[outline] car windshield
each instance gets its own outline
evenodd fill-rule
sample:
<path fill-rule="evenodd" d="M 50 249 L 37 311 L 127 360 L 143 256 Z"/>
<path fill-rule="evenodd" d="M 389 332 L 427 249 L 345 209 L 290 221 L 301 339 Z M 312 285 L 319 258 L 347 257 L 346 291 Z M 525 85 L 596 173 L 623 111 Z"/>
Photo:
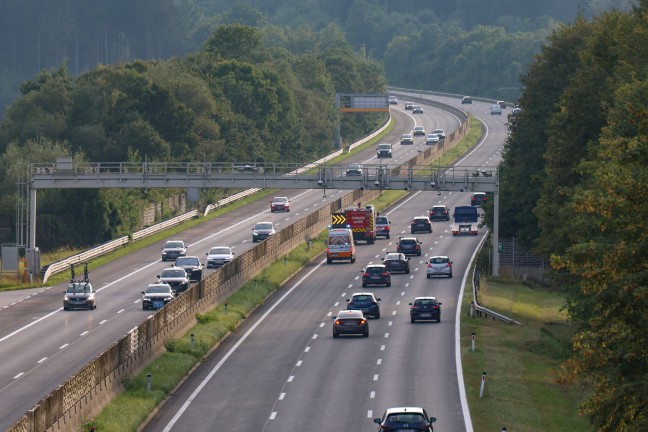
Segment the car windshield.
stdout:
<path fill-rule="evenodd" d="M 88 284 L 72 284 L 68 286 L 67 292 L 70 293 L 88 293 L 92 291 L 91 286 Z"/>
<path fill-rule="evenodd" d="M 360 165 L 358 164 L 350 164 L 348 167 L 348 169 L 353 170 L 360 170 Z"/>
<path fill-rule="evenodd" d="M 411 135 L 409 134 L 405 134 L 401 137 L 404 138 L 411 138 Z"/>
<path fill-rule="evenodd" d="M 278 202 L 283 203 L 288 202 L 288 199 L 285 197 L 275 197 L 274 200 L 274 202 Z"/>
<path fill-rule="evenodd" d="M 392 423 L 425 423 L 425 418 L 422 414 L 414 413 L 401 413 L 399 414 L 393 414 L 388 416 L 387 422 Z"/>
<path fill-rule="evenodd" d="M 424 218 L 417 218 L 413 220 L 416 221 L 414 222 L 421 224 L 426 224 L 428 222 L 427 218 L 423 219 Z"/>
<path fill-rule="evenodd" d="M 268 230 L 272 229 L 272 223 L 260 223 L 256 225 L 255 229 L 260 230 Z"/>
<path fill-rule="evenodd" d="M 385 260 L 400 260 L 401 258 L 401 254 L 397 253 L 390 253 L 386 255 Z"/>
<path fill-rule="evenodd" d="M 378 147 L 378 149 L 385 150 L 387 150 L 391 149 L 391 144 L 379 144 Z"/>
<path fill-rule="evenodd" d="M 179 278 L 184 277 L 186 276 L 186 272 L 182 269 L 170 269 L 168 270 L 163 270 L 160 276 L 162 278 Z"/>
<path fill-rule="evenodd" d="M 165 248 L 183 248 L 183 243 L 181 242 L 168 242 L 165 244 Z"/>
<path fill-rule="evenodd" d="M 198 266 L 200 263 L 198 259 L 197 258 L 183 257 L 184 258 L 179 258 L 177 259 L 175 264 L 179 266 L 190 265 L 194 265 Z"/>
<path fill-rule="evenodd" d="M 426 306 L 433 305 L 437 304 L 436 300 L 432 299 L 420 299 L 415 301 L 414 305 L 419 306 Z"/>
<path fill-rule="evenodd" d="M 376 223 L 379 224 L 389 224 L 388 218 L 386 217 L 379 217 L 376 219 Z"/>
<path fill-rule="evenodd" d="M 433 206 L 433 211 L 442 211 L 440 212 L 446 211 L 446 208 L 441 206 L 435 206 L 434 208 Z"/>
<path fill-rule="evenodd" d="M 166 286 L 150 286 L 146 288 L 146 293 L 170 293 L 170 288 Z"/>
<path fill-rule="evenodd" d="M 430 258 L 430 263 L 433 264 L 444 264 L 448 262 L 449 260 L 448 258 L 434 257 L 432 258 Z"/>
<path fill-rule="evenodd" d="M 417 243 L 415 242 L 417 241 L 408 239 L 406 240 L 401 240 L 400 243 L 402 245 L 413 245 Z"/>
<path fill-rule="evenodd" d="M 444 133 L 444 130 L 443 129 L 435 129 L 434 131 L 435 135 L 437 133 L 442 133 L 440 134 Z"/>
<path fill-rule="evenodd" d="M 231 254 L 231 252 L 229 248 L 224 248 L 226 247 L 222 248 L 212 248 L 209 253 L 211 255 L 227 255 Z"/>

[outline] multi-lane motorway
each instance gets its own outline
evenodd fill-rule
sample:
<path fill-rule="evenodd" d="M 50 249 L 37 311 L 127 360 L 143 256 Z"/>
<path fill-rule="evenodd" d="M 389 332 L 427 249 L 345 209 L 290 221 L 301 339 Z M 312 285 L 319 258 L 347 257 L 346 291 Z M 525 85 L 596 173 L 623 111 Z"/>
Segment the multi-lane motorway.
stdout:
<path fill-rule="evenodd" d="M 213 430 L 215 424 L 234 430 L 373 430 L 372 416 L 380 416 L 385 408 L 396 405 L 421 405 L 438 418 L 439 430 L 466 430 L 457 381 L 454 348 L 457 301 L 464 271 L 479 238 L 451 236 L 447 222 L 435 222 L 433 234 L 418 234 L 424 248 L 424 256 L 412 258 L 412 274 L 394 276 L 391 288 L 361 289 L 359 278 L 363 265 L 381 260 L 385 252 L 395 250 L 395 239 L 382 239 L 372 246 L 360 245 L 356 264 L 326 265 L 317 260 L 263 306 L 209 358 L 152 420 L 147 430 Z M 168 264 L 160 262 L 160 245 L 152 246 L 91 272 L 91 279 L 98 292 L 98 308 L 93 311 L 62 311 L 62 286 L 0 294 L 0 428 L 7 428 L 41 398 L 151 314 L 140 307 L 141 290 Z M 346 191 L 305 191 L 290 190 L 277 193 L 291 197 L 291 213 L 269 213 L 269 198 L 246 206 L 176 236 L 189 244 L 189 253 L 203 258 L 212 245 L 229 245 L 239 253 L 253 246 L 251 228 L 258 220 L 273 220 L 280 228 Z M 370 321 L 370 338 L 331 338 L 331 316 L 344 307 L 345 300 L 354 292 L 370 290 L 382 298 L 382 318 Z M 415 146 L 399 146 L 400 134 L 422 124 L 428 131 L 441 126 L 448 133 L 458 128 L 458 119 L 445 112 L 425 106 L 426 114 L 414 116 L 403 110 L 403 100 L 391 111 L 397 126 L 384 141 L 396 144 L 392 164 L 408 159 L 425 146 L 423 137 L 417 138 Z M 488 132 L 485 140 L 460 164 L 474 166 L 495 166 L 499 161 L 499 153 L 506 133 L 505 118 L 490 117 L 487 104 L 460 105 L 458 98 L 443 101 L 465 109 L 486 121 Z M 389 211 L 394 232 L 408 233 L 410 217 L 423 214 L 432 204 L 443 203 L 451 207 L 468 203 L 470 193 L 418 193 L 413 193 Z M 442 324 L 410 324 L 407 303 L 420 295 L 434 295 L 443 302 Z M 434 254 L 450 254 L 455 264 L 454 279 L 427 279 L 425 275 L 425 257 Z M 374 148 L 353 157 L 349 162 L 372 163 Z"/>

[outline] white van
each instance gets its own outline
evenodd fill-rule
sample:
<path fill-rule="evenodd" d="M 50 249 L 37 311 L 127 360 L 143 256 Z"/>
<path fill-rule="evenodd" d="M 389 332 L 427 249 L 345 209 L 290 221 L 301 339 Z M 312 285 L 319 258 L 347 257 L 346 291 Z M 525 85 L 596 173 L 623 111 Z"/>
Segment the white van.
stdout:
<path fill-rule="evenodd" d="M 349 228 L 329 228 L 326 253 L 327 255 L 327 263 L 330 264 L 336 260 L 347 260 L 351 263 L 355 263 L 356 257 L 356 253 L 352 230 Z"/>
<path fill-rule="evenodd" d="M 500 105 L 498 104 L 493 104 L 491 107 L 491 112 L 490 110 L 491 115 L 501 115 L 502 113 L 502 109 Z"/>

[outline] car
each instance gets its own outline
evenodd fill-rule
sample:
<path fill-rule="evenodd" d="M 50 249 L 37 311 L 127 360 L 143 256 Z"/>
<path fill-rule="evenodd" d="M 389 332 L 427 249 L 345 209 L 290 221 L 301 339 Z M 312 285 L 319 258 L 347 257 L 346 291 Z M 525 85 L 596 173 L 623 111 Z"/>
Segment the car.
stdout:
<path fill-rule="evenodd" d="M 410 226 L 410 230 L 412 234 L 422 231 L 425 232 L 432 233 L 433 229 L 432 230 L 432 225 L 430 221 L 428 216 L 417 216 L 412 219 Z"/>
<path fill-rule="evenodd" d="M 419 320 L 431 320 L 439 323 L 441 319 L 441 307 L 442 303 L 438 301 L 435 297 L 416 297 L 414 302 L 410 303 L 410 319 L 412 324 Z"/>
<path fill-rule="evenodd" d="M 393 157 L 392 150 L 392 144 L 388 143 L 379 143 L 377 147 L 377 158 L 391 158 Z"/>
<path fill-rule="evenodd" d="M 334 338 L 338 338 L 341 335 L 359 335 L 365 337 L 369 337 L 369 328 L 368 321 L 361 310 L 340 310 L 337 315 L 333 316 L 334 321 L 332 334 Z"/>
<path fill-rule="evenodd" d="M 77 309 L 87 309 L 92 310 L 96 309 L 97 305 L 96 292 L 94 291 L 91 283 L 86 281 L 71 281 L 68 285 L 67 289 L 64 291 L 63 308 L 64 310 Z"/>
<path fill-rule="evenodd" d="M 376 213 L 375 205 L 371 204 L 368 204 L 363 207 L 367 210 L 369 210 L 373 213 Z"/>
<path fill-rule="evenodd" d="M 353 164 L 349 164 L 346 171 L 346 176 L 362 176 L 362 165 L 355 163 Z"/>
<path fill-rule="evenodd" d="M 414 106 L 414 103 L 410 101 L 406 101 L 408 102 L 405 102 L 405 109 L 408 110 L 412 110 Z"/>
<path fill-rule="evenodd" d="M 403 253 L 406 255 L 414 255 L 421 256 L 422 252 L 421 251 L 421 242 L 415 237 L 400 237 L 397 243 L 397 252 Z"/>
<path fill-rule="evenodd" d="M 486 193 L 482 192 L 475 192 L 471 197 L 471 206 L 475 206 L 480 207 L 485 203 L 488 201 L 488 197 Z"/>
<path fill-rule="evenodd" d="M 414 106 L 412 110 L 413 112 L 413 114 L 423 114 L 424 112 L 423 108 L 417 105 L 418 106 Z"/>
<path fill-rule="evenodd" d="M 386 216 L 377 216 L 375 224 L 376 232 L 376 236 L 384 237 L 388 239 L 390 238 L 391 224 L 390 219 Z"/>
<path fill-rule="evenodd" d="M 216 246 L 212 247 L 208 253 L 206 253 L 207 258 L 206 267 L 209 268 L 218 268 L 231 262 L 234 258 L 235 252 L 233 252 L 232 248 L 227 246 Z"/>
<path fill-rule="evenodd" d="M 201 281 L 203 274 L 203 264 L 198 257 L 194 256 L 187 256 L 183 257 L 180 257 L 176 259 L 174 266 L 181 268 L 185 270 L 190 281 Z"/>
<path fill-rule="evenodd" d="M 379 431 L 388 432 L 433 432 L 433 423 L 437 421 L 435 417 L 429 417 L 425 409 L 418 407 L 396 407 L 387 409 L 381 418 L 374 418 L 373 422 L 380 426 Z"/>
<path fill-rule="evenodd" d="M 502 113 L 502 108 L 497 104 L 493 104 L 492 106 L 491 104 L 490 114 L 493 115 L 501 115 Z"/>
<path fill-rule="evenodd" d="M 469 96 L 464 96 L 462 99 L 461 103 L 464 104 L 472 104 L 472 98 Z"/>
<path fill-rule="evenodd" d="M 432 221 L 440 220 L 449 221 L 450 219 L 450 210 L 447 206 L 443 205 L 435 205 L 429 209 L 429 220 Z"/>
<path fill-rule="evenodd" d="M 152 309 L 160 309 L 174 299 L 173 291 L 170 285 L 166 283 L 162 283 L 158 282 L 158 283 L 149 284 L 145 291 L 141 291 L 143 295 L 142 300 L 142 306 L 143 310 Z"/>
<path fill-rule="evenodd" d="M 446 136 L 444 129 L 440 128 L 435 128 L 432 133 L 436 134 L 440 141 L 441 140 L 445 140 Z"/>
<path fill-rule="evenodd" d="M 379 319 L 381 315 L 379 303 L 381 299 L 377 297 L 372 293 L 368 292 L 360 292 L 358 293 L 353 293 L 350 299 L 346 299 L 347 303 L 347 310 L 360 310 L 366 317 L 371 316 L 376 319 Z"/>
<path fill-rule="evenodd" d="M 407 145 L 414 144 L 414 140 L 412 135 L 410 134 L 403 134 L 400 141 L 401 145 Z"/>
<path fill-rule="evenodd" d="M 439 143 L 439 137 L 435 134 L 431 133 L 433 134 L 428 134 L 426 138 L 426 144 L 429 145 L 433 145 Z"/>
<path fill-rule="evenodd" d="M 396 96 L 389 96 L 388 101 L 390 105 L 394 104 L 398 104 L 398 100 Z"/>
<path fill-rule="evenodd" d="M 513 116 L 517 116 L 521 114 L 522 113 L 522 109 L 518 107 L 516 107 L 512 110 L 511 115 Z"/>
<path fill-rule="evenodd" d="M 185 291 L 189 288 L 190 281 L 186 271 L 184 268 L 176 267 L 171 267 L 162 270 L 158 276 L 159 282 L 164 283 L 170 285 L 175 295 L 176 295 Z"/>
<path fill-rule="evenodd" d="M 258 222 L 253 229 L 253 242 L 255 243 L 266 239 L 276 233 L 276 230 L 273 222 Z"/>
<path fill-rule="evenodd" d="M 496 103 L 500 106 L 501 109 L 506 109 L 507 107 L 507 105 L 505 101 L 501 101 L 501 100 Z"/>
<path fill-rule="evenodd" d="M 384 285 L 390 288 L 391 284 L 391 276 L 388 270 L 384 264 L 369 264 L 366 268 L 362 270 L 362 287 L 366 287 L 369 285 Z"/>
<path fill-rule="evenodd" d="M 408 274 L 410 273 L 410 259 L 405 254 L 396 252 L 392 252 L 387 254 L 384 259 L 383 263 L 391 274 L 398 271 Z"/>
<path fill-rule="evenodd" d="M 428 262 L 427 269 L 427 278 L 431 278 L 433 276 L 446 276 L 451 279 L 453 274 L 452 267 L 453 263 L 448 256 L 431 256 Z"/>
<path fill-rule="evenodd" d="M 422 126 L 415 126 L 415 127 L 412 132 L 412 135 L 415 136 L 425 136 L 426 134 L 425 128 Z"/>
<path fill-rule="evenodd" d="M 161 259 L 162 261 L 173 260 L 177 258 L 182 256 L 186 256 L 187 252 L 187 248 L 183 240 L 168 240 L 162 248 Z"/>
<path fill-rule="evenodd" d="M 271 202 L 271 212 L 275 212 L 280 211 L 290 212 L 290 201 L 287 197 L 283 196 L 279 197 L 274 197 L 272 201 Z"/>

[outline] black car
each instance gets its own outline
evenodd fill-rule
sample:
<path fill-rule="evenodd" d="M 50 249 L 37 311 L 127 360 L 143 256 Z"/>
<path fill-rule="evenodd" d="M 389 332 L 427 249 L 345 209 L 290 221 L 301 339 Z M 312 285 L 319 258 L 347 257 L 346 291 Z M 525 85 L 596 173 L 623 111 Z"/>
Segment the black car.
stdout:
<path fill-rule="evenodd" d="M 391 278 L 390 274 L 388 270 L 384 264 L 369 264 L 366 268 L 362 270 L 362 287 L 365 287 L 369 285 L 384 285 L 390 288 L 391 284 Z"/>
<path fill-rule="evenodd" d="M 412 219 L 411 224 L 411 233 L 413 234 L 417 232 L 425 232 L 432 233 L 432 225 L 428 217 L 424 216 L 417 216 Z"/>
<path fill-rule="evenodd" d="M 464 96 L 462 99 L 462 104 L 472 104 L 472 98 L 468 96 Z"/>
<path fill-rule="evenodd" d="M 184 257 L 180 257 L 176 259 L 174 266 L 181 268 L 185 270 L 190 281 L 198 281 L 202 279 L 203 271 L 203 265 L 199 258 L 195 256 L 186 256 Z"/>
<path fill-rule="evenodd" d="M 383 261 L 383 263 L 386 267 L 390 273 L 399 272 L 410 273 L 410 258 L 406 257 L 403 253 L 388 253 Z"/>
<path fill-rule="evenodd" d="M 412 110 L 413 112 L 413 114 L 423 114 L 424 112 L 423 108 L 419 106 L 414 106 Z"/>
<path fill-rule="evenodd" d="M 483 204 L 487 202 L 488 198 L 485 192 L 474 192 L 471 198 L 471 206 L 477 206 L 481 207 Z"/>
<path fill-rule="evenodd" d="M 382 418 L 375 418 L 374 422 L 381 426 L 379 431 L 408 432 L 433 432 L 433 428 L 432 424 L 436 421 L 436 417 L 429 417 L 427 413 L 423 408 L 417 407 L 398 407 L 387 409 Z"/>
<path fill-rule="evenodd" d="M 409 303 L 410 307 L 410 313 L 411 323 L 414 323 L 419 320 L 430 320 L 439 323 L 441 318 L 441 307 L 442 303 L 438 301 L 435 297 L 416 297 L 413 303 Z"/>
<path fill-rule="evenodd" d="M 392 153 L 392 145 L 388 143 L 382 143 L 377 145 L 377 158 L 392 158 L 393 154 Z"/>
<path fill-rule="evenodd" d="M 347 299 L 347 310 L 357 310 L 362 311 L 365 316 L 371 316 L 377 319 L 381 318 L 380 317 L 380 306 L 378 302 L 382 299 L 375 297 L 373 293 L 365 292 L 359 293 L 354 293 L 351 298 L 352 299 Z"/>
<path fill-rule="evenodd" d="M 369 337 L 369 328 L 368 321 L 362 312 L 358 310 L 340 310 L 338 315 L 331 317 L 335 320 L 333 326 L 333 337 L 336 338 L 343 334 L 358 335 L 365 337 Z"/>
<path fill-rule="evenodd" d="M 444 205 L 434 205 L 429 211 L 429 220 L 431 221 L 440 220 L 449 221 L 450 217 L 449 208 Z"/>
<path fill-rule="evenodd" d="M 401 237 L 397 243 L 397 251 L 406 255 L 414 255 L 421 256 L 422 252 L 421 251 L 421 242 L 415 237 Z"/>
<path fill-rule="evenodd" d="M 185 269 L 178 267 L 171 267 L 163 270 L 158 276 L 159 281 L 166 284 L 170 285 L 175 295 L 177 295 L 185 291 L 189 288 L 189 278 Z"/>
<path fill-rule="evenodd" d="M 148 285 L 145 291 L 141 291 L 143 295 L 142 300 L 142 306 L 143 310 L 150 309 L 160 309 L 174 299 L 173 291 L 170 285 L 165 283 L 156 283 Z"/>
<path fill-rule="evenodd" d="M 161 259 L 163 261 L 170 260 L 174 260 L 179 257 L 186 256 L 187 252 L 187 248 L 183 240 L 168 240 L 162 248 Z"/>

